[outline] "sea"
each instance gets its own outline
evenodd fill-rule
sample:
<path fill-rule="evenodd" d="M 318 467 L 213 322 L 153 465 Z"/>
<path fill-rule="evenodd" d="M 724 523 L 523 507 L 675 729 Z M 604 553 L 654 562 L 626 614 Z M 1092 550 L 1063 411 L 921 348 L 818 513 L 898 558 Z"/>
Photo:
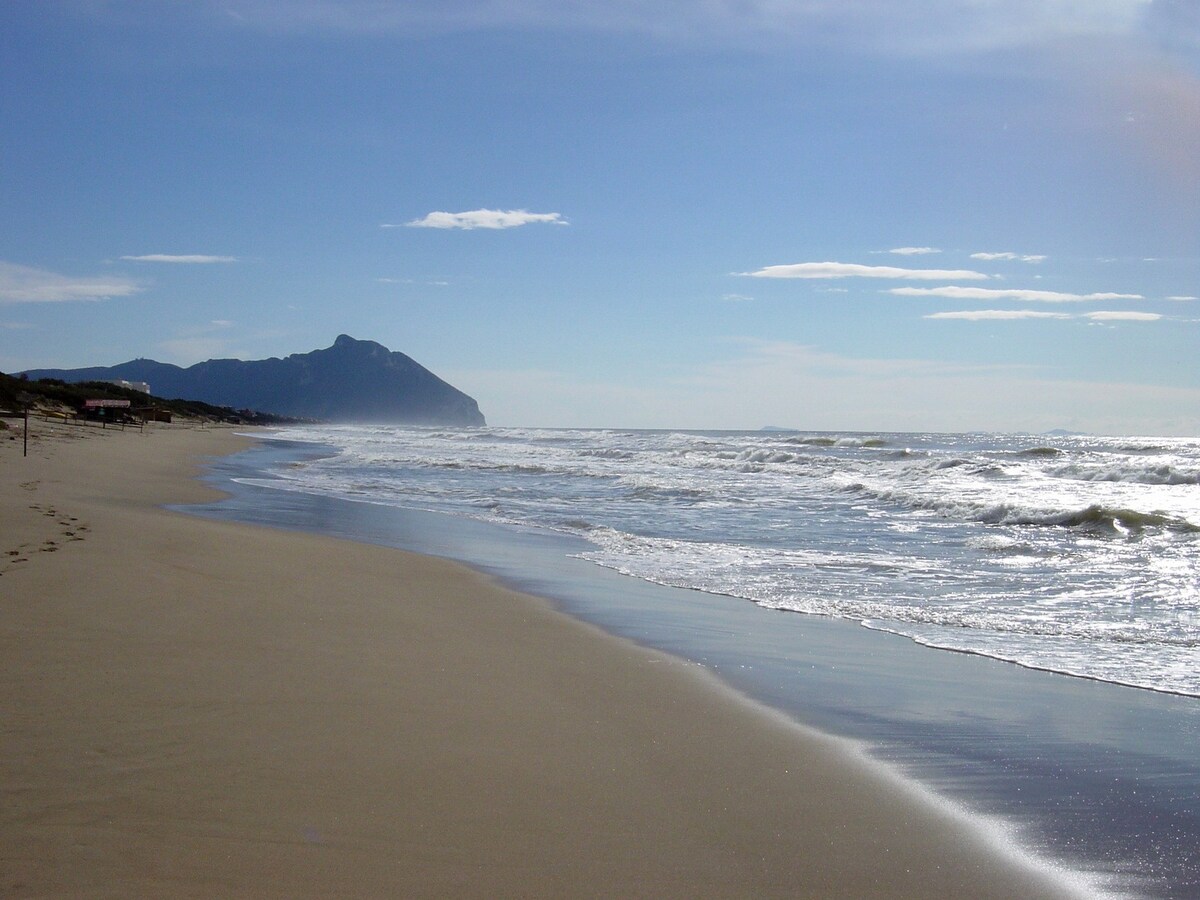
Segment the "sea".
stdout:
<path fill-rule="evenodd" d="M 736 689 L 807 724 L 859 741 L 874 755 L 964 806 L 1015 828 L 1021 847 L 1091 876 L 1096 896 L 1200 897 L 1200 513 L 1200 439 L 1053 435 L 485 428 L 461 429 L 324 424 L 280 429 L 248 457 L 217 463 L 217 478 L 237 496 L 209 507 L 207 514 L 355 537 L 458 558 L 561 602 L 564 609 L 607 629 L 705 666 Z"/>
<path fill-rule="evenodd" d="M 285 489 L 429 510 L 582 536 L 589 545 L 579 556 L 637 579 L 744 599 L 769 609 L 843 618 L 933 647 L 988 656 L 1034 668 L 1200 698 L 1200 440 L 1076 436 L 525 429 L 423 430 L 359 426 L 331 426 L 281 432 L 277 437 L 331 445 L 336 454 L 275 473 Z"/>

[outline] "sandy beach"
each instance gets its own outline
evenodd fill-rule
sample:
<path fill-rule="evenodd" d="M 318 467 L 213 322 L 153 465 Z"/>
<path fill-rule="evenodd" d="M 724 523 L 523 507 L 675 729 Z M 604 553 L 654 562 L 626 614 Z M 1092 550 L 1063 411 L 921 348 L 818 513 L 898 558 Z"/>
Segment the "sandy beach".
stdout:
<path fill-rule="evenodd" d="M 376 546 L 198 518 L 161 507 L 211 498 L 212 491 L 195 478 L 206 458 L 235 451 L 250 441 L 230 429 L 163 425 L 125 433 L 33 422 L 27 459 L 12 431 L 0 432 L 0 857 L 0 892 L 11 897 L 409 897 L 418 896 L 865 897 L 1065 897 L 1051 877 L 1003 853 L 981 830 L 859 757 L 849 745 L 800 728 L 723 689 L 696 667 L 612 637 L 455 563 Z"/>

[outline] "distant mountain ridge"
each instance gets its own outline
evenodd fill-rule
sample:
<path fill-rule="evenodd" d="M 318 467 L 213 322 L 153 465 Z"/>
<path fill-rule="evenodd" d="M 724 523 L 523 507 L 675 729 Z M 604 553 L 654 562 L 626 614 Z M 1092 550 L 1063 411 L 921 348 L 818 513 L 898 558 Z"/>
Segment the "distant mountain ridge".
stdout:
<path fill-rule="evenodd" d="M 185 368 L 148 359 L 138 359 L 108 367 L 30 370 L 24 373 L 30 378 L 56 378 L 67 382 L 120 380 L 148 383 L 156 396 L 204 401 L 212 404 L 294 417 L 344 422 L 377 422 L 430 425 L 482 426 L 486 422 L 475 400 L 444 381 L 403 353 L 391 351 L 376 342 L 357 340 L 342 333 L 329 348 L 279 358 L 251 361 L 232 359 L 209 360 Z"/>

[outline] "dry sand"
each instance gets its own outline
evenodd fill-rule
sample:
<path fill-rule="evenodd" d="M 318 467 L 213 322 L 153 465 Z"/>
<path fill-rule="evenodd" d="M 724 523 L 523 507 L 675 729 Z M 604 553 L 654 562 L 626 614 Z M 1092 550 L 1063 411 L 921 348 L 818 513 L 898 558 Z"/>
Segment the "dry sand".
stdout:
<path fill-rule="evenodd" d="M 457 564 L 385 548 L 203 519 L 161 509 L 159 503 L 206 500 L 212 492 L 192 477 L 205 456 L 234 451 L 248 442 L 230 430 L 161 425 L 124 433 L 33 422 L 29 457 L 0 431 L 0 894 L 5 896 L 172 897 L 691 897 L 1060 897 L 1044 878 L 1005 857 L 951 814 L 921 800 L 835 742 L 794 727 L 717 687 L 695 667 L 603 634 Z"/>

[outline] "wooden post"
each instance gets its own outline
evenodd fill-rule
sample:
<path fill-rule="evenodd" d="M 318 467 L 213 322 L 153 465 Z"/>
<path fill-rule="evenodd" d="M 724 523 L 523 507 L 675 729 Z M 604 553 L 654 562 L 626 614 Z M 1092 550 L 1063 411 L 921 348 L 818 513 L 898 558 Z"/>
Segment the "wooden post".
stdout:
<path fill-rule="evenodd" d="M 29 422 L 29 410 L 35 398 L 27 392 L 23 391 L 17 394 L 17 399 L 22 405 L 24 417 L 23 440 L 23 457 L 27 457 Z"/>

